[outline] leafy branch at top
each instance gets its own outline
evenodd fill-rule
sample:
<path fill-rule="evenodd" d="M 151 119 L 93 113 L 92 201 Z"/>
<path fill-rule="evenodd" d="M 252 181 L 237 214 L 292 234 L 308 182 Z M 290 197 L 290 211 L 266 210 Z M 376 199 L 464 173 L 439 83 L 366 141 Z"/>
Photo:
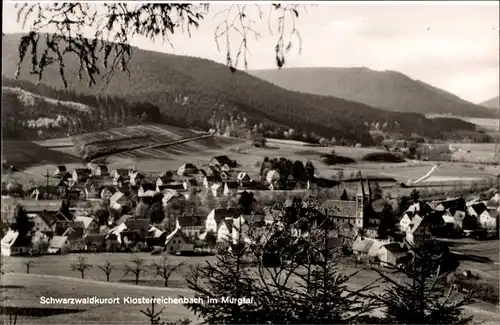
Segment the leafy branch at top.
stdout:
<path fill-rule="evenodd" d="M 18 78 L 25 56 L 30 57 L 30 73 L 38 76 L 38 81 L 42 80 L 45 68 L 56 63 L 63 86 L 68 88 L 68 79 L 66 73 L 65 59 L 67 54 L 74 54 L 78 59 L 78 79 L 87 78 L 89 87 L 99 84 L 105 86 L 109 83 L 117 69 L 129 74 L 128 65 L 133 53 L 130 41 L 137 37 L 143 37 L 155 41 L 159 39 L 173 47 L 169 37 L 178 31 L 187 32 L 190 37 L 192 27 L 198 28 L 200 23 L 205 17 L 209 8 L 209 4 L 149 3 L 134 4 L 126 3 L 107 3 L 98 5 L 89 3 L 70 3 L 30 4 L 15 4 L 18 10 L 17 19 L 24 27 L 29 23 L 30 29 L 28 35 L 22 37 L 19 47 L 19 58 L 16 75 Z M 255 7 L 259 20 L 265 18 L 260 5 L 231 5 L 228 9 L 218 13 L 224 15 L 224 21 L 217 26 L 215 33 L 215 40 L 220 50 L 220 39 L 225 38 L 226 42 L 227 64 L 232 72 L 237 69 L 241 56 L 247 68 L 248 40 L 252 35 L 257 39 L 261 36 L 254 27 L 256 22 L 250 9 Z M 277 26 L 276 61 L 279 68 L 285 64 L 285 54 L 292 48 L 292 39 L 298 40 L 300 53 L 302 40 L 296 28 L 296 20 L 303 5 L 289 4 L 271 4 L 268 20 L 269 28 L 273 35 L 272 21 L 276 18 Z M 234 57 L 230 51 L 230 32 L 235 32 L 241 41 Z M 50 28 L 56 32 L 49 34 L 42 34 Z"/>

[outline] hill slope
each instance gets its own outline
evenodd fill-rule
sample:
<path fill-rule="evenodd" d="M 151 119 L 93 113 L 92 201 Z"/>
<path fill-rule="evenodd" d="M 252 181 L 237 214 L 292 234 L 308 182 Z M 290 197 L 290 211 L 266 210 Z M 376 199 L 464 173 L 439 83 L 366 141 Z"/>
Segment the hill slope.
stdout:
<path fill-rule="evenodd" d="M 275 84 L 286 89 L 308 93 L 331 96 L 359 102 L 371 106 L 398 112 L 415 112 L 425 114 L 450 114 L 459 116 L 482 117 L 491 117 L 491 112 L 478 105 L 465 101 L 452 94 L 417 80 L 413 80 L 401 73 L 393 71 L 376 71 L 365 68 L 288 68 L 279 70 L 253 70 L 248 72 L 257 77 Z"/>
<path fill-rule="evenodd" d="M 500 97 L 498 96 L 496 96 L 496 97 L 486 101 L 480 104 L 481 105 L 488 108 L 498 110 L 500 106 Z"/>
<path fill-rule="evenodd" d="M 224 110 L 233 111 L 244 116 L 251 122 L 257 124 L 263 121 L 279 135 L 292 126 L 298 134 L 314 132 L 324 137 L 342 139 L 352 142 L 371 143 L 371 137 L 368 132 L 368 126 L 375 122 L 386 123 L 388 131 L 394 130 L 400 132 L 421 134 L 430 137 L 442 137 L 444 132 L 453 130 L 443 129 L 441 124 L 427 119 L 422 114 L 389 112 L 359 103 L 337 98 L 291 92 L 263 81 L 244 72 L 231 73 L 226 66 L 203 59 L 173 55 L 136 49 L 129 65 L 130 77 L 118 71 L 111 82 L 105 89 L 96 88 L 88 89 L 86 80 L 77 80 L 78 71 L 77 58 L 73 56 L 67 56 L 66 62 L 68 83 L 70 88 L 89 94 L 120 96 L 128 100 L 147 100 L 161 109 L 162 114 L 206 128 L 215 108 L 224 105 Z M 2 36 L 2 56 L 3 76 L 14 76 L 18 55 L 18 46 L 21 34 Z M 44 81 L 53 86 L 62 87 L 56 66 L 51 66 L 44 73 Z M 36 81 L 36 76 L 30 75 L 28 64 L 24 64 L 20 76 L 22 80 Z M 473 128 L 472 124 L 465 127 L 468 129 Z"/>
<path fill-rule="evenodd" d="M 73 91 L 55 89 L 42 84 L 36 85 L 30 82 L 2 78 L 2 136 L 4 140 L 40 140 L 64 137 L 75 134 L 100 130 L 112 127 L 149 122 L 160 122 L 176 125 L 180 122 L 161 115 L 158 107 L 144 102 L 133 102 L 114 97 L 104 96 L 92 96 L 80 94 Z"/>

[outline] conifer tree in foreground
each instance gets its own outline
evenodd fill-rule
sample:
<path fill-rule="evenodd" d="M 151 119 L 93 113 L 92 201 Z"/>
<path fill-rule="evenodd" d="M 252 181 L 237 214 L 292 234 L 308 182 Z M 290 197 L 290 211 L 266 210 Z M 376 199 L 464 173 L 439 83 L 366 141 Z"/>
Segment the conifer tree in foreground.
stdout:
<path fill-rule="evenodd" d="M 387 285 L 386 289 L 380 294 L 373 294 L 372 296 L 382 302 L 385 308 L 385 321 L 390 324 L 467 324 L 471 322 L 472 318 L 463 315 L 462 307 L 471 303 L 470 292 L 464 295 L 457 293 L 453 294 L 453 288 L 444 283 L 445 273 L 443 269 L 448 264 L 445 260 L 447 252 L 435 242 L 426 242 L 421 248 L 413 248 L 409 251 L 413 258 L 408 267 L 392 266 L 393 272 L 389 273 L 376 270 Z M 402 275 L 405 280 L 398 280 L 398 275 Z"/>
<path fill-rule="evenodd" d="M 330 249 L 325 220 L 318 223 L 316 219 L 321 219 L 321 215 L 313 209 L 294 202 L 293 206 L 282 212 L 284 217 L 267 226 L 265 232 L 257 238 L 241 235 L 242 240 L 228 250 L 221 250 L 216 263 L 207 265 L 197 269 L 196 276 L 187 279 L 189 287 L 195 291 L 198 296 L 205 298 L 215 298 L 230 297 L 251 299 L 251 304 L 191 304 L 186 306 L 208 324 L 220 324 L 224 323 L 239 324 L 309 324 L 313 323 L 331 324 L 361 323 L 366 315 L 378 306 L 374 300 L 371 304 L 365 292 L 370 286 L 352 292 L 347 284 L 351 276 L 342 274 L 330 257 L 341 255 L 341 248 Z M 245 261 L 250 257 L 257 263 L 257 267 L 250 268 Z M 295 231 L 306 224 L 310 226 L 307 232 Z"/>

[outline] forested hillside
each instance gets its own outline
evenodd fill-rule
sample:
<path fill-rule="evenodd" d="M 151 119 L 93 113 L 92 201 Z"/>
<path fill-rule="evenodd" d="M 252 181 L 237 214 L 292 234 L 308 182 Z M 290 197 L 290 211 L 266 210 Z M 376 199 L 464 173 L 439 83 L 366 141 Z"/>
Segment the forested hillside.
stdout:
<path fill-rule="evenodd" d="M 292 68 L 248 71 L 250 74 L 289 90 L 341 98 L 358 102 L 374 107 L 400 112 L 413 112 L 425 114 L 440 114 L 470 117 L 481 117 L 485 118 L 492 117 L 492 112 L 483 107 L 464 100 L 455 95 L 421 81 L 414 80 L 399 72 L 393 71 L 377 71 L 366 68 L 326 68 Z"/>
<path fill-rule="evenodd" d="M 175 124 L 176 122 L 161 115 L 159 108 L 147 102 L 131 102 L 117 97 L 85 95 L 73 91 L 59 90 L 42 84 L 36 85 L 26 81 L 18 81 L 2 77 L 2 124 L 3 138 L 9 140 L 25 139 L 30 140 L 38 140 L 59 137 L 63 137 L 118 126 L 147 122 L 154 122 L 161 121 L 166 123 Z"/>
<path fill-rule="evenodd" d="M 444 128 L 420 114 L 390 112 L 347 100 L 324 96 L 312 95 L 288 91 L 261 80 L 241 71 L 231 73 L 226 66 L 204 59 L 166 54 L 134 48 L 132 59 L 129 64 L 130 75 L 118 71 L 106 88 L 87 88 L 87 80 L 79 80 L 77 58 L 68 55 L 66 59 L 68 86 L 86 94 L 116 96 L 128 101 L 136 102 L 145 101 L 159 108 L 162 118 L 191 126 L 198 126 L 208 130 L 214 109 L 223 107 L 224 111 L 245 116 L 250 124 L 259 124 L 262 120 L 269 132 L 279 135 L 289 128 L 293 128 L 296 134 L 309 135 L 313 132 L 319 137 L 342 139 L 350 143 L 361 142 L 371 145 L 372 139 L 369 133 L 369 126 L 373 123 L 387 124 L 387 132 L 406 134 L 416 133 L 426 137 L 443 138 L 450 129 Z M 18 58 L 18 46 L 21 35 L 4 35 L 2 42 L 2 63 L 4 68 L 3 75 L 8 77 L 14 75 Z M 43 82 L 61 88 L 60 76 L 56 66 L 50 66 L 44 73 Z M 29 65 L 26 61 L 20 73 L 20 79 L 36 81 L 36 77 L 29 73 Z"/>

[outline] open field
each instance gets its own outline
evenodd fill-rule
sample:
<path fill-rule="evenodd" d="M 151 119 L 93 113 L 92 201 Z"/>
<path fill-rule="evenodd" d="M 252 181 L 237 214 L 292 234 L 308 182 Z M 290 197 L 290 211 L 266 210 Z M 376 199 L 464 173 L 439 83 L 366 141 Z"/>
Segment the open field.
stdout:
<path fill-rule="evenodd" d="M 475 144 L 462 143 L 458 144 L 451 144 L 452 147 L 459 150 L 453 153 L 452 158 L 456 160 L 467 162 L 490 162 L 494 161 L 494 155 L 495 143 L 485 143 Z"/>
<path fill-rule="evenodd" d="M 117 141 L 139 137 L 160 138 L 164 142 L 196 136 L 197 134 L 187 129 L 166 125 L 161 125 L 148 124 L 144 125 L 139 125 L 116 128 L 101 131 L 78 135 L 74 137 L 75 143 L 92 144 L 108 140 Z"/>
<path fill-rule="evenodd" d="M 13 165 L 17 168 L 25 168 L 33 166 L 48 165 L 52 165 L 72 163 L 80 162 L 82 160 L 77 157 L 61 151 L 51 149 L 29 141 L 2 141 L 2 159 L 8 166 Z"/>
<path fill-rule="evenodd" d="M 373 177 L 393 177 L 399 183 L 417 179 L 427 174 L 436 163 L 435 162 L 409 161 L 402 163 L 359 162 L 359 159 L 368 153 L 380 151 L 374 148 L 362 148 L 342 147 L 338 146 L 334 148 L 337 154 L 354 159 L 355 163 L 327 166 L 322 161 L 321 155 L 332 152 L 331 147 L 306 147 L 292 143 L 284 142 L 272 144 L 265 148 L 257 148 L 252 146 L 250 141 L 235 138 L 219 136 L 214 136 L 209 138 L 199 139 L 184 143 L 158 148 L 145 148 L 106 157 L 105 161 L 111 169 L 135 166 L 142 172 L 155 175 L 166 170 L 175 170 L 184 163 L 191 162 L 198 166 L 207 165 L 212 156 L 219 155 L 227 155 L 239 163 L 238 170 L 244 170 L 254 177 L 258 176 L 259 170 L 258 164 L 266 157 L 286 157 L 290 159 L 303 161 L 310 160 L 315 165 L 317 174 L 322 177 L 331 178 L 341 171 L 346 175 L 361 170 L 363 174 Z M 65 164 L 69 170 L 82 167 L 82 163 L 80 159 L 67 153 L 69 148 L 58 148 L 51 149 L 45 148 L 39 145 L 26 142 L 15 144 L 11 143 L 4 147 L 5 157 L 13 157 L 18 161 L 27 161 L 32 162 L 24 172 L 16 172 L 8 177 L 23 182 L 33 181 L 38 183 L 46 181 L 43 176 L 48 168 L 51 172 L 57 164 Z M 443 186 L 451 178 L 471 181 L 486 177 L 490 177 L 500 173 L 500 167 L 457 162 L 453 163 L 442 162 L 431 175 L 434 179 L 443 181 Z M 55 146 L 69 142 L 67 138 L 43 143 L 48 146 Z M 476 145 L 477 148 L 487 150 L 488 145 Z M 24 149 L 35 147 L 39 152 Z M 44 161 L 43 157 L 51 157 Z M 196 132 L 193 136 L 200 136 Z"/>
<path fill-rule="evenodd" d="M 123 302 L 123 297 L 165 297 L 192 296 L 192 292 L 187 289 L 183 280 L 183 275 L 174 274 L 170 282 L 170 288 L 164 288 L 161 279 L 154 280 L 150 275 L 143 276 L 139 285 L 132 284 L 132 277 L 123 277 L 123 264 L 129 261 L 134 255 L 125 253 L 105 254 L 85 254 L 90 264 L 94 264 L 94 268 L 86 274 L 86 280 L 80 280 L 78 272 L 71 272 L 69 266 L 71 261 L 78 256 L 73 254 L 62 256 L 43 256 L 36 258 L 30 258 L 36 263 L 29 274 L 22 274 L 26 271 L 23 263 L 29 258 L 11 257 L 6 260 L 6 268 L 8 272 L 1 281 L 6 291 L 4 295 L 10 298 L 6 304 L 9 310 L 19 312 L 31 307 L 31 315 L 41 313 L 39 308 L 65 308 L 66 310 L 53 311 L 53 315 L 36 319 L 32 317 L 20 316 L 21 324 L 34 323 L 50 324 L 61 323 L 111 323 L 130 324 L 138 322 L 144 322 L 144 317 L 139 310 L 149 306 L 143 305 L 127 305 L 122 303 L 117 305 L 62 305 L 54 306 L 42 305 L 39 301 L 40 297 L 86 297 L 90 296 L 105 297 L 120 297 Z M 466 308 L 466 313 L 474 315 L 476 321 L 485 321 L 492 324 L 499 320 L 498 307 L 482 302 L 478 302 Z M 164 320 L 169 321 L 187 317 L 196 322 L 197 318 L 182 306 L 165 305 Z M 355 275 L 350 286 L 354 289 L 370 283 L 378 278 L 377 273 L 369 269 L 364 269 Z M 188 265 L 194 265 L 216 257 L 191 257 L 169 256 L 172 263 L 184 262 Z M 459 243 L 451 249 L 465 251 L 472 250 L 477 253 L 486 249 L 480 245 L 490 246 L 497 242 L 480 243 L 474 248 L 474 243 Z M 111 282 L 103 282 L 105 278 L 104 273 L 97 269 L 97 265 L 102 264 L 108 259 L 116 268 L 111 275 Z M 145 253 L 138 253 L 141 257 L 150 262 L 162 258 Z M 344 273 L 349 274 L 354 273 L 356 269 L 347 265 L 339 269 Z M 495 250 L 488 250 L 487 255 L 493 258 Z M 498 262 L 498 249 L 495 256 Z M 494 274 L 493 268 L 489 273 Z M 472 269 L 465 264 L 465 268 Z M 496 273 L 498 278 L 498 265 Z"/>
<path fill-rule="evenodd" d="M 184 289 L 157 288 L 79 279 L 29 274 L 11 274 L 3 276 L 3 286 L 7 288 L 3 295 L 10 298 L 5 304 L 11 312 L 21 314 L 18 318 L 18 324 L 144 324 L 149 321 L 140 311 L 151 307 L 151 305 L 136 305 L 124 303 L 124 297 L 148 298 L 153 297 L 166 297 L 176 298 L 180 296 L 190 297 L 194 295 L 189 291 Z M 101 298 L 120 298 L 121 304 L 87 305 L 48 305 L 40 303 L 40 297 L 48 297 L 59 298 L 68 297 L 81 298 L 94 296 Z M 188 318 L 195 322 L 199 319 L 183 306 L 176 304 L 156 305 L 159 309 L 166 307 L 162 314 L 164 320 L 169 321 Z M 47 311 L 55 308 L 60 309 L 51 313 Z M 23 315 L 29 312 L 29 316 Z"/>

